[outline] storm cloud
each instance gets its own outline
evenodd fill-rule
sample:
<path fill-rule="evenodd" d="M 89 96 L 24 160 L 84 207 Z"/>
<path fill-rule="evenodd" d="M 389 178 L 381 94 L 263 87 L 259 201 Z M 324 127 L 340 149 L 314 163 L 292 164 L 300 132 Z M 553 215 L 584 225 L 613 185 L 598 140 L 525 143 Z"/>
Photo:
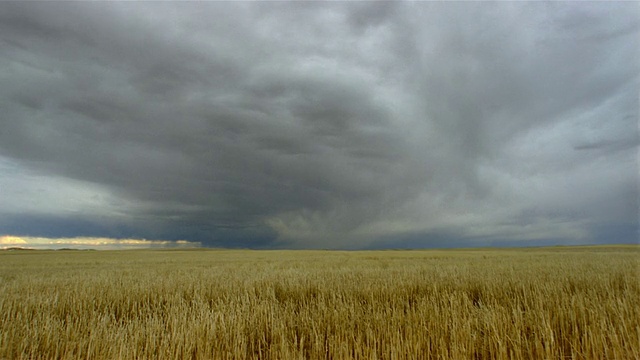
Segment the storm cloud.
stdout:
<path fill-rule="evenodd" d="M 425 3 L 368 2 L 346 3 L 287 2 L 121 3 L 7 3 L 0 6 L 0 235 L 32 236 L 142 238 L 197 241 L 209 246 L 345 248 L 512 245 L 636 242 L 638 238 L 639 54 L 640 17 L 637 3 Z"/>

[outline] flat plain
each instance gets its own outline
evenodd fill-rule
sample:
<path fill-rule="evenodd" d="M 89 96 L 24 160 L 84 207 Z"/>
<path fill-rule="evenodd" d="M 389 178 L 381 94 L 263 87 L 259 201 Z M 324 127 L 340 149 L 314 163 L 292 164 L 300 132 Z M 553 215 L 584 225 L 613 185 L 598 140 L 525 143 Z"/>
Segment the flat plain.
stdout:
<path fill-rule="evenodd" d="M 344 251 L 158 250 L 89 251 L 0 251 L 0 359 L 390 359 L 640 359 L 640 245 L 511 249 Z"/>

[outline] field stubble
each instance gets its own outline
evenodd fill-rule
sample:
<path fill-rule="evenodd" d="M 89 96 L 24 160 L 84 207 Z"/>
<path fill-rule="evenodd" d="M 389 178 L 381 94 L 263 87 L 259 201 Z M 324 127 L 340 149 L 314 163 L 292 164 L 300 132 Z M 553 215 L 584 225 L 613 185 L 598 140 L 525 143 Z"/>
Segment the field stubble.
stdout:
<path fill-rule="evenodd" d="M 640 291 L 639 274 L 640 246 L 485 250 L 375 251 L 351 252 L 325 251 L 220 251 L 208 250 L 65 252 L 58 251 L 0 252 L 0 359 L 40 358 L 47 359 L 103 358 L 288 359 L 543 359 L 640 359 Z"/>

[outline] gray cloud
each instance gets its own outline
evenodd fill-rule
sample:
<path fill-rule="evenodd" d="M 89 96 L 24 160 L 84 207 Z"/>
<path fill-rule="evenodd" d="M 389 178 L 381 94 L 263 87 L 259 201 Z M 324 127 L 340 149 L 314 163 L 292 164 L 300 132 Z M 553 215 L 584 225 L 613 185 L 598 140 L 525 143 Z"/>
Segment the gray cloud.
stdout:
<path fill-rule="evenodd" d="M 635 4 L 561 3 L 373 3 L 4 3 L 0 5 L 0 158 L 9 170 L 0 176 L 0 215 L 6 216 L 0 232 L 28 231 L 22 222 L 40 218 L 32 236 L 111 236 L 103 229 L 124 228 L 117 236 L 195 240 L 212 245 L 267 247 L 393 247 L 394 240 L 413 246 L 459 244 L 626 241 L 637 236 L 638 181 L 638 18 Z M 63 232 L 74 221 L 85 225 L 81 234 Z M 606 239 L 608 233 L 627 238 Z"/>

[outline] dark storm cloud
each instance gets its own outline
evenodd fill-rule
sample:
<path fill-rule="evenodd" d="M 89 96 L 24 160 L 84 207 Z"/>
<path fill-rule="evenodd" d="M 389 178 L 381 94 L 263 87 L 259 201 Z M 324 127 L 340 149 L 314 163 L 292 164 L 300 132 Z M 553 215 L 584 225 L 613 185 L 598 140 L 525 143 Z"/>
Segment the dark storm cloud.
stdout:
<path fill-rule="evenodd" d="M 199 240 L 211 245 L 357 247 L 401 241 L 426 246 L 445 239 L 511 239 L 515 241 L 600 239 L 610 214 L 617 214 L 626 228 L 637 225 L 633 204 L 620 201 L 637 195 L 637 163 L 633 157 L 638 145 L 638 17 L 633 4 L 339 3 L 3 3 L 0 7 L 0 108 L 0 154 L 14 171 L 0 176 L 0 183 L 21 191 L 5 196 L 3 213 L 13 218 L 49 218 L 127 228 L 127 236 Z M 43 203 L 55 198 L 62 206 L 23 204 L 36 196 Z M 608 212 L 593 209 L 584 214 L 583 207 L 605 207 Z M 0 232 L 20 228 L 14 221 Z M 65 196 L 52 194 L 53 182 Z"/>

